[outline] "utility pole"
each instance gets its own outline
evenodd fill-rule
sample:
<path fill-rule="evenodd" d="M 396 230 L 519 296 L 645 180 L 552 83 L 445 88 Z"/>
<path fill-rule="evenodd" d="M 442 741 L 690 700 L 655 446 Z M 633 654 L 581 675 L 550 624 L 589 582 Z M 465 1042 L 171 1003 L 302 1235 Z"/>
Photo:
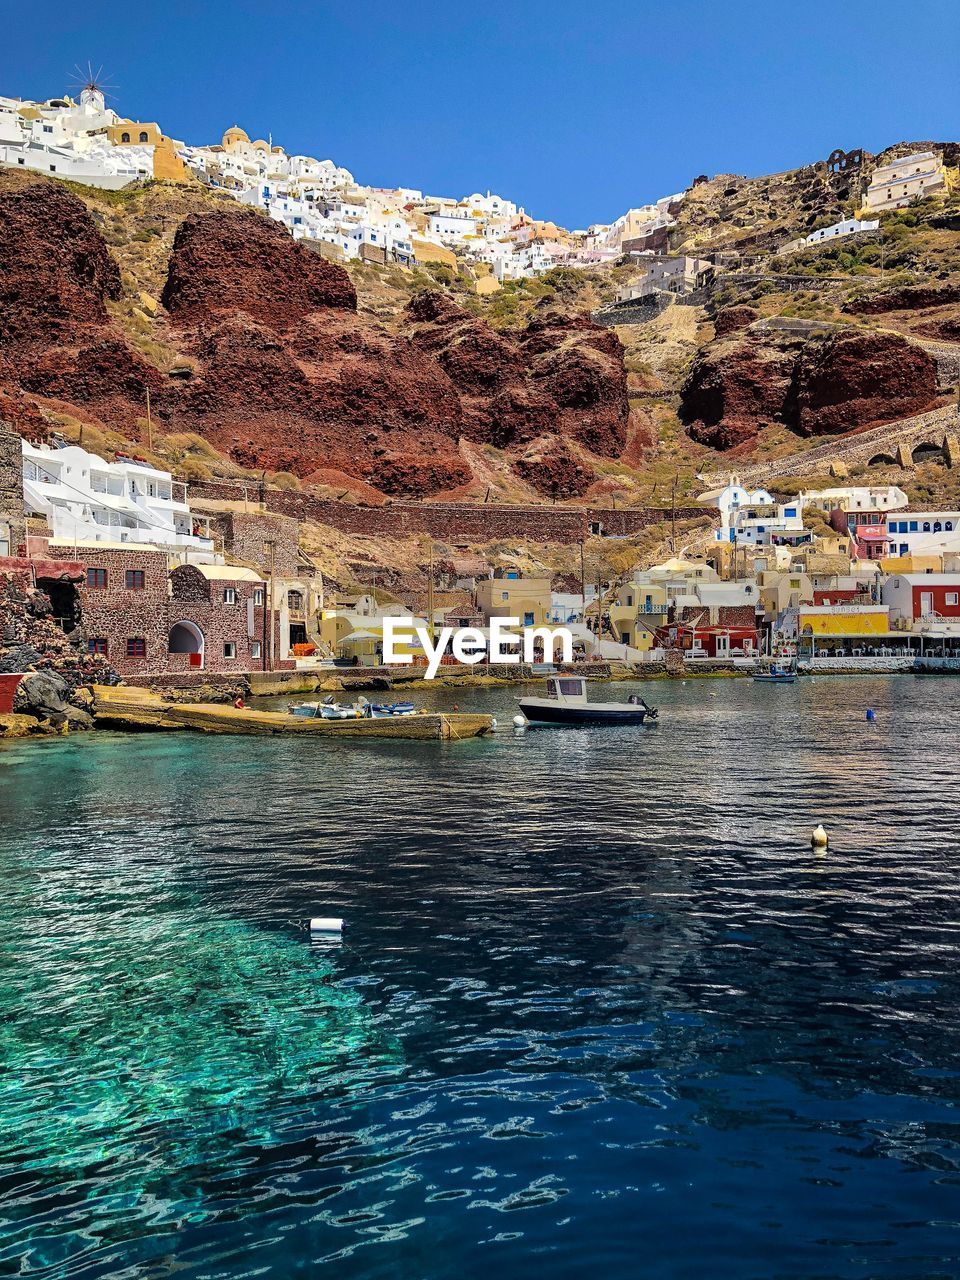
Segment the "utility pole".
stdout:
<path fill-rule="evenodd" d="M 678 480 L 678 474 L 675 474 L 672 485 L 671 502 L 671 553 L 676 554 L 676 492 Z"/>
<path fill-rule="evenodd" d="M 434 641 L 434 543 L 431 536 L 429 543 L 429 573 L 427 593 L 428 631 L 432 645 Z"/>
<path fill-rule="evenodd" d="M 586 607 L 585 584 L 585 540 L 582 536 L 580 543 L 580 575 L 582 606 L 582 622 L 586 625 Z"/>

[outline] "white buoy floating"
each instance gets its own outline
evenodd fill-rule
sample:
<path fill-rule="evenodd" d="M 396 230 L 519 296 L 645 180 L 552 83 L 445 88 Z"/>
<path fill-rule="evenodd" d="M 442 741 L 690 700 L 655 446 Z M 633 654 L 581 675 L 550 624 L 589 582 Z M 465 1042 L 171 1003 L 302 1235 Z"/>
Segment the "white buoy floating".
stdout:
<path fill-rule="evenodd" d="M 521 714 L 517 714 L 512 721 L 514 727 L 518 729 L 526 729 L 528 722 L 525 716 Z"/>
<path fill-rule="evenodd" d="M 311 934 L 319 934 L 328 936 L 341 934 L 343 930 L 344 922 L 343 918 L 323 917 L 315 917 L 310 919 L 310 930 Z"/>
<path fill-rule="evenodd" d="M 827 833 L 822 824 L 818 824 L 811 834 L 811 847 L 816 848 L 824 848 L 828 846 L 829 840 Z"/>

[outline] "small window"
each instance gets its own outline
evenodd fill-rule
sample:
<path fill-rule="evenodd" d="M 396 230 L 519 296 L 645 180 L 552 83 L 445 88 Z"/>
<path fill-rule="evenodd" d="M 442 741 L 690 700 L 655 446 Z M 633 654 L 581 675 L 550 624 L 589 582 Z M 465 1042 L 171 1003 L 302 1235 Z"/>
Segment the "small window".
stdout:
<path fill-rule="evenodd" d="M 224 642 L 224 659 L 234 659 L 236 656 L 236 646 L 235 642 Z"/>
<path fill-rule="evenodd" d="M 108 653 L 108 640 L 104 637 L 88 638 L 87 648 L 88 654 L 106 656 Z"/>
<path fill-rule="evenodd" d="M 523 626 L 533 626 L 535 621 L 534 613 L 530 611 L 524 612 Z"/>
<path fill-rule="evenodd" d="M 236 603 L 236 590 L 232 587 L 226 587 L 223 592 L 223 600 L 225 604 L 232 605 Z"/>
<path fill-rule="evenodd" d="M 106 589 L 107 585 L 107 570 L 102 568 L 87 568 L 87 587 L 90 589 Z"/>
<path fill-rule="evenodd" d="M 146 642 L 145 638 L 139 637 L 127 638 L 126 643 L 126 656 L 142 658 L 146 656 Z"/>
<path fill-rule="evenodd" d="M 145 571 L 141 570 L 127 570 L 125 576 L 126 588 L 129 590 L 143 590 L 145 587 Z"/>
<path fill-rule="evenodd" d="M 256 587 L 254 593 L 254 606 L 263 606 L 265 598 L 264 589 L 263 587 Z"/>
<path fill-rule="evenodd" d="M 121 143 L 128 143 L 132 140 L 129 132 L 123 132 L 121 135 Z"/>
<path fill-rule="evenodd" d="M 139 140 L 142 144 L 148 142 L 148 133 L 145 131 L 140 131 L 139 136 Z"/>
<path fill-rule="evenodd" d="M 261 659 L 261 643 L 258 641 L 252 641 L 250 645 L 250 654 L 252 659 Z"/>
<path fill-rule="evenodd" d="M 960 601 L 960 593 L 954 592 L 946 592 L 946 604 L 949 606 L 957 606 Z"/>

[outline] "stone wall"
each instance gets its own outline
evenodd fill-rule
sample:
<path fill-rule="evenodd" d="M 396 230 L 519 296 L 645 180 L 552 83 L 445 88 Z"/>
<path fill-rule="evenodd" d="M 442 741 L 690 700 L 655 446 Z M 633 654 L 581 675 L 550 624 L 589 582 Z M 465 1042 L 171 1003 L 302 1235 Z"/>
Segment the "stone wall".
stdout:
<path fill-rule="evenodd" d="M 227 511 L 211 516 L 211 528 L 222 538 L 224 551 L 235 559 L 254 566 L 264 572 L 270 572 L 272 555 L 276 574 L 282 576 L 296 576 L 298 568 L 298 524 L 294 517 L 259 511 L 247 512 Z"/>
<path fill-rule="evenodd" d="M 0 421 L 0 556 L 17 556 L 25 553 L 26 529 L 23 494 L 21 437 L 10 429 L 6 422 Z"/>
<path fill-rule="evenodd" d="M 599 508 L 494 504 L 395 502 L 373 506 L 322 499 L 302 491 L 266 489 L 262 495 L 268 511 L 331 526 L 347 533 L 380 535 L 397 538 L 426 534 L 451 543 L 474 543 L 516 538 L 542 543 L 575 543 L 592 534 L 607 536 L 628 536 L 671 518 L 670 509 L 648 508 L 603 509 Z M 189 497 L 245 501 L 244 486 L 227 482 L 203 482 L 190 485 Z M 702 507 L 677 507 L 676 519 L 700 518 L 707 514 Z"/>

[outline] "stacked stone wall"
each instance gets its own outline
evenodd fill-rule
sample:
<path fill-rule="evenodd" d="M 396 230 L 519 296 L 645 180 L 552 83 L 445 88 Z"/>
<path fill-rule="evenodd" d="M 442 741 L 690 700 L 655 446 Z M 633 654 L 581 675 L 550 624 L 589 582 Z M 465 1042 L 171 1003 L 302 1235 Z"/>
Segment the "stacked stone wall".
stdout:
<path fill-rule="evenodd" d="M 602 508 L 489 504 L 396 502 L 374 506 L 323 499 L 305 492 L 268 489 L 262 495 L 268 511 L 289 516 L 295 520 L 326 524 L 347 533 L 403 537 L 426 534 L 448 542 L 481 542 L 515 538 L 542 543 L 575 543 L 598 531 L 605 536 L 630 536 L 672 517 L 669 508 Z M 190 486 L 189 497 L 242 501 L 252 495 L 244 486 L 227 482 L 202 482 Z M 699 518 L 706 513 L 700 507 L 677 507 L 676 519 Z"/>
<path fill-rule="evenodd" d="M 0 420 L 0 554 L 14 557 L 25 554 L 26 532 L 23 491 L 21 437 L 10 429 L 8 425 Z"/>

